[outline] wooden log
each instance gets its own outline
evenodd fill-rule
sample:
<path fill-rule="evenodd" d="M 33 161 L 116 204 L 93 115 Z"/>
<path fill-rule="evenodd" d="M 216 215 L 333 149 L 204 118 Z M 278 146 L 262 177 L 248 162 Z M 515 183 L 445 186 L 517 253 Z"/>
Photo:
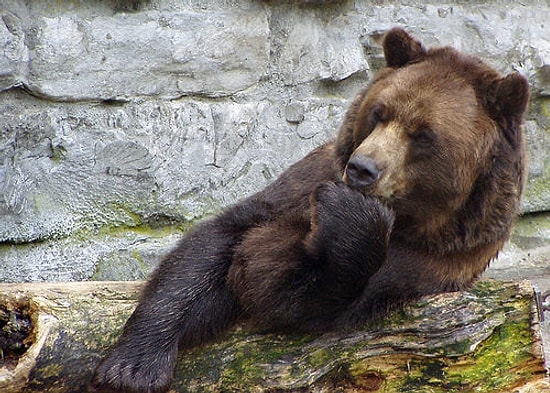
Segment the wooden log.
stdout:
<path fill-rule="evenodd" d="M 238 327 L 223 340 L 195 350 L 182 353 L 176 367 L 173 392 L 497 392 L 550 392 L 544 371 L 538 319 L 533 300 L 533 291 L 529 282 L 506 283 L 493 281 L 482 281 L 469 291 L 427 297 L 391 315 L 385 320 L 354 333 L 300 336 L 250 333 Z M 117 338 L 125 321 L 134 307 L 142 282 L 80 282 L 66 283 L 0 284 L 0 331 L 4 362 L 0 370 L 0 392 L 85 392 L 93 369 L 102 354 Z"/>

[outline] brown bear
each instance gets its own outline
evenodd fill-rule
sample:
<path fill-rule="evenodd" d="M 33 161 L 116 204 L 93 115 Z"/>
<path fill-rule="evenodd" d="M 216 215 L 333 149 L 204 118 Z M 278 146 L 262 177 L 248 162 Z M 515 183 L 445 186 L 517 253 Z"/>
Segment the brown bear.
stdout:
<path fill-rule="evenodd" d="M 199 225 L 167 255 L 149 281 L 118 342 L 96 369 L 91 385 L 101 392 L 165 392 L 169 387 L 178 350 L 194 347 L 218 337 L 238 321 L 247 321 L 251 327 L 265 331 L 322 331 L 353 328 L 384 315 L 389 310 L 421 295 L 466 289 L 484 270 L 508 238 L 516 214 L 524 180 L 524 144 L 521 125 L 530 92 L 526 79 L 518 74 L 504 76 L 480 60 L 447 47 L 427 50 L 400 28 L 388 31 L 382 43 L 387 65 L 354 100 L 335 140 L 318 148 L 290 168 L 264 190 L 231 207 L 217 217 Z"/>

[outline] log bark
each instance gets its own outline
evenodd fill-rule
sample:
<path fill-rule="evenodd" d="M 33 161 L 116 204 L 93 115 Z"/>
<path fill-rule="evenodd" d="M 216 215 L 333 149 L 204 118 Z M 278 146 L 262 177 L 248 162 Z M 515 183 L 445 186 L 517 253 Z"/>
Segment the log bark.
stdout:
<path fill-rule="evenodd" d="M 182 354 L 176 367 L 173 392 L 465 392 L 550 392 L 544 371 L 538 319 L 530 283 L 526 281 L 511 283 L 482 281 L 469 291 L 427 297 L 391 315 L 383 321 L 353 333 L 300 336 L 250 333 L 238 327 L 219 342 Z M 37 392 L 85 392 L 93 369 L 104 352 L 117 338 L 125 321 L 133 310 L 142 282 L 80 282 L 70 283 L 0 284 L 0 333 L 3 363 L 0 368 L 0 393 Z"/>

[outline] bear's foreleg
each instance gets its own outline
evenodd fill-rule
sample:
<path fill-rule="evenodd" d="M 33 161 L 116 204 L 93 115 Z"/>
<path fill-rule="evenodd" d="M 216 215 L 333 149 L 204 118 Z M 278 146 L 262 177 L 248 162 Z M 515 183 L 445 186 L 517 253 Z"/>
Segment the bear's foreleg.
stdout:
<path fill-rule="evenodd" d="M 248 228 L 268 219 L 269 209 L 257 200 L 250 199 L 226 211 L 214 219 L 201 224 L 190 234 L 180 241 L 178 245 L 161 263 L 147 284 L 136 309 L 126 324 L 118 343 L 107 355 L 97 368 L 93 377 L 92 386 L 100 392 L 158 393 L 168 390 L 172 377 L 173 369 L 179 349 L 190 348 L 216 338 L 232 326 L 241 310 L 234 295 L 227 286 L 227 273 L 233 257 L 233 249 Z"/>
<path fill-rule="evenodd" d="M 236 249 L 235 260 L 230 269 L 229 282 L 234 289 L 253 326 L 265 330 L 300 331 L 321 331 L 333 328 L 333 322 L 361 292 L 371 276 L 379 269 L 385 259 L 393 218 L 393 213 L 376 199 L 367 197 L 341 183 L 322 183 L 311 196 L 311 215 L 306 217 L 284 216 L 248 231 Z"/>
<path fill-rule="evenodd" d="M 330 281 L 325 285 L 332 286 L 333 293 L 339 287 L 340 296 L 347 297 L 356 297 L 362 290 L 371 276 L 378 271 L 385 259 L 394 219 L 393 212 L 385 206 L 376 198 L 367 196 L 349 187 L 343 183 L 334 183 L 330 182 L 319 185 L 310 198 L 312 207 L 311 230 L 306 239 L 305 243 L 308 254 L 316 259 L 323 268 L 323 276 Z"/>

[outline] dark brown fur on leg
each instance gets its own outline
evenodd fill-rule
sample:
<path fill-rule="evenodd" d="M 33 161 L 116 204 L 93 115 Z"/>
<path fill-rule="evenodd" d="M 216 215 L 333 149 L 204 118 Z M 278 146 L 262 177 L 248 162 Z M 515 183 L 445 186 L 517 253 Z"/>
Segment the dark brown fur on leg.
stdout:
<path fill-rule="evenodd" d="M 227 286 L 227 273 L 233 257 L 233 249 L 247 229 L 267 220 L 269 216 L 269 206 L 252 198 L 232 208 L 216 218 L 200 225 L 190 234 L 180 241 L 179 245 L 164 259 L 148 283 L 136 309 L 126 324 L 123 333 L 118 342 L 96 369 L 92 381 L 93 388 L 99 392 L 158 393 L 166 391 L 170 386 L 174 364 L 179 349 L 190 348 L 217 338 L 233 325 L 240 312 L 240 307 L 235 297 Z"/>

